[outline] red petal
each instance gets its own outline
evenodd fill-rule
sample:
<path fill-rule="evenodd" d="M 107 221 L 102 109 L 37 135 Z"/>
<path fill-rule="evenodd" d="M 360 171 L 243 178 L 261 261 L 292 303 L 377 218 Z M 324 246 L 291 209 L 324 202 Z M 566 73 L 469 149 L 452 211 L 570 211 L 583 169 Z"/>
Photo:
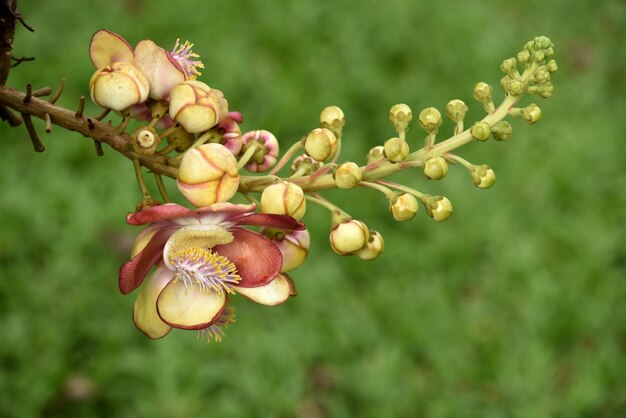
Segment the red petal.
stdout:
<path fill-rule="evenodd" d="M 170 236 L 174 233 L 177 228 L 164 228 L 155 234 L 154 236 L 142 251 L 121 267 L 119 273 L 119 286 L 121 293 L 126 294 L 130 293 L 140 285 L 152 267 L 157 264 L 162 257 L 163 248 Z"/>
<path fill-rule="evenodd" d="M 306 228 L 304 224 L 287 215 L 282 215 L 262 213 L 252 213 L 252 214 L 239 217 L 234 220 L 240 224 L 247 225 L 259 226 L 284 230 L 303 230 Z"/>
<path fill-rule="evenodd" d="M 230 112 L 229 112 L 227 117 L 231 119 L 235 122 L 238 123 L 242 123 L 243 121 L 243 116 L 240 112 L 232 111 Z"/>
<path fill-rule="evenodd" d="M 228 244 L 215 246 L 213 250 L 219 254 L 227 258 L 234 263 L 242 280 L 238 284 L 239 287 L 256 287 L 265 285 L 269 283 L 279 274 L 282 264 L 282 256 L 279 250 L 270 240 L 255 232 L 240 228 L 233 228 L 229 230 L 234 235 L 234 241 Z"/>
<path fill-rule="evenodd" d="M 135 213 L 129 213 L 127 216 L 127 223 L 131 225 L 142 225 L 157 222 L 163 220 L 168 220 L 182 217 L 193 216 L 193 211 L 185 207 L 171 203 L 150 207 Z"/>

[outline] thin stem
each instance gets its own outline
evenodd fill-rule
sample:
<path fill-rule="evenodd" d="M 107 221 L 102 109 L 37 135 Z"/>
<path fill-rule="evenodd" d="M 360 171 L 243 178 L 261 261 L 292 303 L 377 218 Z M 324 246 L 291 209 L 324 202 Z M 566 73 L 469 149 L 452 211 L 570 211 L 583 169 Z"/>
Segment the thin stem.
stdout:
<path fill-rule="evenodd" d="M 303 146 L 303 141 L 301 140 L 292 145 L 270 172 L 269 174 L 273 175 L 277 173 Z"/>
<path fill-rule="evenodd" d="M 163 181 L 162 176 L 158 173 L 154 173 L 155 178 L 158 189 L 160 194 L 164 201 L 164 202 L 169 203 L 172 201 L 169 197 Z"/>
<path fill-rule="evenodd" d="M 161 135 L 160 133 L 160 138 L 163 139 L 167 137 L 176 131 L 179 127 L 179 125 L 177 124 L 175 124 L 166 129 Z M 157 121 L 158 123 L 158 120 Z"/>
<path fill-rule="evenodd" d="M 65 78 L 61 78 L 59 85 L 56 92 L 55 93 L 48 101 L 50 104 L 54 104 L 60 97 L 63 92 L 66 80 Z"/>
<path fill-rule="evenodd" d="M 408 193 L 418 198 L 418 199 L 422 199 L 426 195 L 414 189 L 389 181 L 382 180 L 378 180 L 377 183 L 382 185 L 386 185 L 387 186 L 403 192 Z"/>
<path fill-rule="evenodd" d="M 40 153 L 45 151 L 45 147 L 41 141 L 38 136 L 30 115 L 22 112 L 22 118 L 26 127 L 35 151 Z"/>
<path fill-rule="evenodd" d="M 173 151 L 177 148 L 178 144 L 177 141 L 173 141 L 170 143 L 165 147 L 162 150 L 158 151 L 159 154 L 166 155 Z"/>
<path fill-rule="evenodd" d="M 466 168 L 468 169 L 472 167 L 474 165 L 473 164 L 461 157 L 457 155 L 446 153 L 445 155 L 444 153 L 444 158 L 450 162 L 455 163 L 461 164 L 462 165 Z"/>
<path fill-rule="evenodd" d="M 141 165 L 139 161 L 140 160 L 134 159 L 133 162 L 136 175 L 137 182 L 144 199 L 151 199 L 151 196 L 146 186 L 142 171 L 141 170 Z"/>
<path fill-rule="evenodd" d="M 256 199 L 249 193 L 241 193 L 249 202 L 258 206 L 259 204 L 260 206 L 260 202 Z"/>
<path fill-rule="evenodd" d="M 84 110 L 85 104 L 85 96 L 83 95 L 82 94 L 79 98 L 79 105 L 77 110 L 74 116 L 77 118 L 82 118 Z"/>
<path fill-rule="evenodd" d="M 249 161 L 254 155 L 259 148 L 260 146 L 253 142 L 251 142 L 250 145 L 238 162 L 238 170 L 241 170 Z"/>
<path fill-rule="evenodd" d="M 304 175 L 307 171 L 307 169 L 305 168 L 299 168 L 293 175 L 288 178 L 291 179 L 292 179 L 300 177 Z"/>
<path fill-rule="evenodd" d="M 337 206 L 333 204 L 316 193 L 314 196 L 310 195 L 305 195 L 305 198 L 313 203 L 323 207 L 330 211 L 334 214 L 337 214 L 341 216 L 345 216 L 350 217 L 347 213 Z"/>
<path fill-rule="evenodd" d="M 363 181 L 361 181 L 358 185 L 374 189 L 384 194 L 387 199 L 391 199 L 393 197 L 394 193 L 393 191 L 386 187 L 380 184 L 371 182 Z"/>

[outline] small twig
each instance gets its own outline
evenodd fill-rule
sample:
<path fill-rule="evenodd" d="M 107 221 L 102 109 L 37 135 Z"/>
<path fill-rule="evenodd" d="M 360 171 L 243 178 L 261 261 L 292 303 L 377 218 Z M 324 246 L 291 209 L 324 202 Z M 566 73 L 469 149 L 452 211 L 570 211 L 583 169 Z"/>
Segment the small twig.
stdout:
<path fill-rule="evenodd" d="M 77 110 L 74 116 L 77 118 L 82 118 L 83 116 L 84 109 L 85 105 L 85 96 L 83 95 L 82 94 L 79 98 L 79 105 Z"/>
<path fill-rule="evenodd" d="M 17 57 L 12 57 L 10 58 L 14 61 L 16 61 L 9 67 L 14 68 L 16 67 L 23 62 L 31 61 L 35 60 L 35 57 L 23 57 L 15 58 Z"/>
<path fill-rule="evenodd" d="M 146 186 L 143 175 L 141 169 L 141 165 L 139 161 L 140 160 L 134 159 L 133 162 L 135 170 L 137 182 L 144 199 L 151 199 L 151 196 Z"/>
<path fill-rule="evenodd" d="M 50 87 L 43 87 L 32 92 L 32 96 L 37 97 L 42 97 L 47 96 L 51 94 L 52 90 Z"/>
<path fill-rule="evenodd" d="M 45 147 L 39 138 L 37 134 L 30 115 L 26 113 L 22 113 L 21 115 L 30 137 L 35 151 L 39 153 L 45 151 Z"/>
<path fill-rule="evenodd" d="M 115 128 L 117 133 L 123 133 L 128 125 L 130 121 L 130 117 L 129 114 L 125 114 L 124 113 L 123 118 L 119 125 Z"/>
<path fill-rule="evenodd" d="M 112 110 L 109 108 L 107 108 L 103 110 L 99 115 L 95 117 L 95 119 L 100 121 L 106 117 L 110 112 Z"/>
<path fill-rule="evenodd" d="M 30 103 L 32 96 L 32 84 L 30 83 L 28 83 L 26 89 L 26 94 L 23 100 L 23 103 L 28 104 L 26 103 Z"/>
<path fill-rule="evenodd" d="M 162 176 L 158 173 L 154 173 L 155 178 L 159 192 L 165 203 L 169 203 L 172 201 L 169 197 L 163 181 Z"/>
<path fill-rule="evenodd" d="M 19 11 L 15 10 L 16 11 L 12 12 L 13 16 L 28 30 L 31 32 L 35 32 L 34 28 L 27 24 L 24 20 Z"/>
<path fill-rule="evenodd" d="M 66 80 L 65 78 L 61 78 L 59 85 L 59 86 L 56 92 L 48 101 L 50 104 L 54 104 L 60 97 L 64 89 L 64 87 Z"/>
<path fill-rule="evenodd" d="M 94 139 L 94 147 L 95 145 L 96 155 L 99 157 L 104 156 L 104 151 L 102 145 L 103 144 L 99 141 Z"/>
<path fill-rule="evenodd" d="M 10 127 L 15 127 L 19 126 L 22 122 L 22 120 L 17 114 L 13 112 L 13 110 L 9 108 L 4 105 L 0 104 L 0 118 L 9 122 Z"/>
<path fill-rule="evenodd" d="M 51 118 L 49 113 L 45 113 L 44 115 L 45 125 L 45 129 L 46 133 L 50 133 L 52 130 L 52 123 Z"/>

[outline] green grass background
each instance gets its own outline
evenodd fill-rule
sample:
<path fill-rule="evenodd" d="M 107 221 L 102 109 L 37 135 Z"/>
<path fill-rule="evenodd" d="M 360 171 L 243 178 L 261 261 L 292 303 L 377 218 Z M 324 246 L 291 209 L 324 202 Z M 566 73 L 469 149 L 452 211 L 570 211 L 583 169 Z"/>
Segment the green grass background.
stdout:
<path fill-rule="evenodd" d="M 177 37 L 193 40 L 206 66 L 201 80 L 224 91 L 232 108 L 245 114 L 244 130 L 270 129 L 286 147 L 316 125 L 320 109 L 331 104 L 342 106 L 348 118 L 342 156 L 361 162 L 366 151 L 394 134 L 386 112 L 393 103 L 408 102 L 415 111 L 459 98 L 471 105 L 468 122 L 482 117 L 482 109 L 470 96 L 475 83 L 482 80 L 498 86 L 501 60 L 513 55 L 532 37 L 543 34 L 553 39 L 560 70 L 552 77 L 556 87 L 553 99 L 527 98 L 543 107 L 544 119 L 534 127 L 515 119 L 513 140 L 471 144 L 459 152 L 473 162 L 491 164 L 499 178 L 494 188 L 484 191 L 473 187 L 465 172 L 455 167 L 442 182 L 429 182 L 416 170 L 396 178 L 425 192 L 448 196 L 456 206 L 452 220 L 438 225 L 421 211 L 411 223 L 393 223 L 381 194 L 365 190 L 326 194 L 387 239 L 385 255 L 372 263 L 336 256 L 327 245 L 328 213 L 312 206 L 306 216 L 314 245 L 306 265 L 293 273 L 301 295 L 280 307 L 268 308 L 237 298 L 237 321 L 221 344 L 199 343 L 193 333 L 174 331 L 162 341 L 149 341 L 130 322 L 134 296 L 122 296 L 117 289 L 117 272 L 138 229 L 125 225 L 124 218 L 139 198 L 131 163 L 105 147 L 105 158 L 96 158 L 91 141 L 56 127 L 48 136 L 37 123 L 47 151 L 35 155 L 24 129 L 0 125 L 0 416 L 5 417 L 462 417 L 626 417 L 626 205 L 625 73 L 626 6 L 623 1 L 423 1 L 401 0 L 216 1 L 152 2 L 145 0 L 19 2 L 25 18 L 37 31 L 33 34 L 17 29 L 15 55 L 37 57 L 11 71 L 9 85 L 56 86 L 60 77 L 69 79 L 60 104 L 73 109 L 79 95 L 87 93 L 92 69 L 87 49 L 91 34 L 102 27 L 120 33 L 133 44 L 147 37 L 170 49 Z M 423 135 L 416 124 L 410 132 L 412 148 L 419 148 Z M 441 135 L 451 132 L 452 124 L 445 122 Z M 89 103 L 90 115 L 99 110 Z"/>

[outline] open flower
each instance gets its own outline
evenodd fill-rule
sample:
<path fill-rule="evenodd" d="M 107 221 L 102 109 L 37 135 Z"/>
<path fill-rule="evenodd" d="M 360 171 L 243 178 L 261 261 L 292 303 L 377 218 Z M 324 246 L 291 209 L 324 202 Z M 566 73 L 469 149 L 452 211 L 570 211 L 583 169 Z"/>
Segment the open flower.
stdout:
<path fill-rule="evenodd" d="M 283 302 L 294 292 L 292 280 L 280 273 L 282 265 L 282 254 L 274 243 L 265 237 L 241 226 L 250 225 L 289 230 L 304 230 L 304 225 L 289 216 L 255 213 L 255 205 L 240 205 L 222 202 L 193 211 L 175 204 L 168 204 L 152 207 L 128 215 L 127 222 L 132 225 L 149 225 L 137 236 L 130 260 L 120 268 L 119 283 L 121 292 L 127 294 L 139 287 L 152 267 L 158 266 L 143 285 L 135 303 L 134 318 L 136 326 L 150 338 L 160 338 L 166 335 L 172 327 L 184 329 L 204 330 L 228 318 L 223 318 L 229 294 L 239 293 L 259 303 L 273 306 Z M 215 334 L 207 331 L 209 336 Z"/>

